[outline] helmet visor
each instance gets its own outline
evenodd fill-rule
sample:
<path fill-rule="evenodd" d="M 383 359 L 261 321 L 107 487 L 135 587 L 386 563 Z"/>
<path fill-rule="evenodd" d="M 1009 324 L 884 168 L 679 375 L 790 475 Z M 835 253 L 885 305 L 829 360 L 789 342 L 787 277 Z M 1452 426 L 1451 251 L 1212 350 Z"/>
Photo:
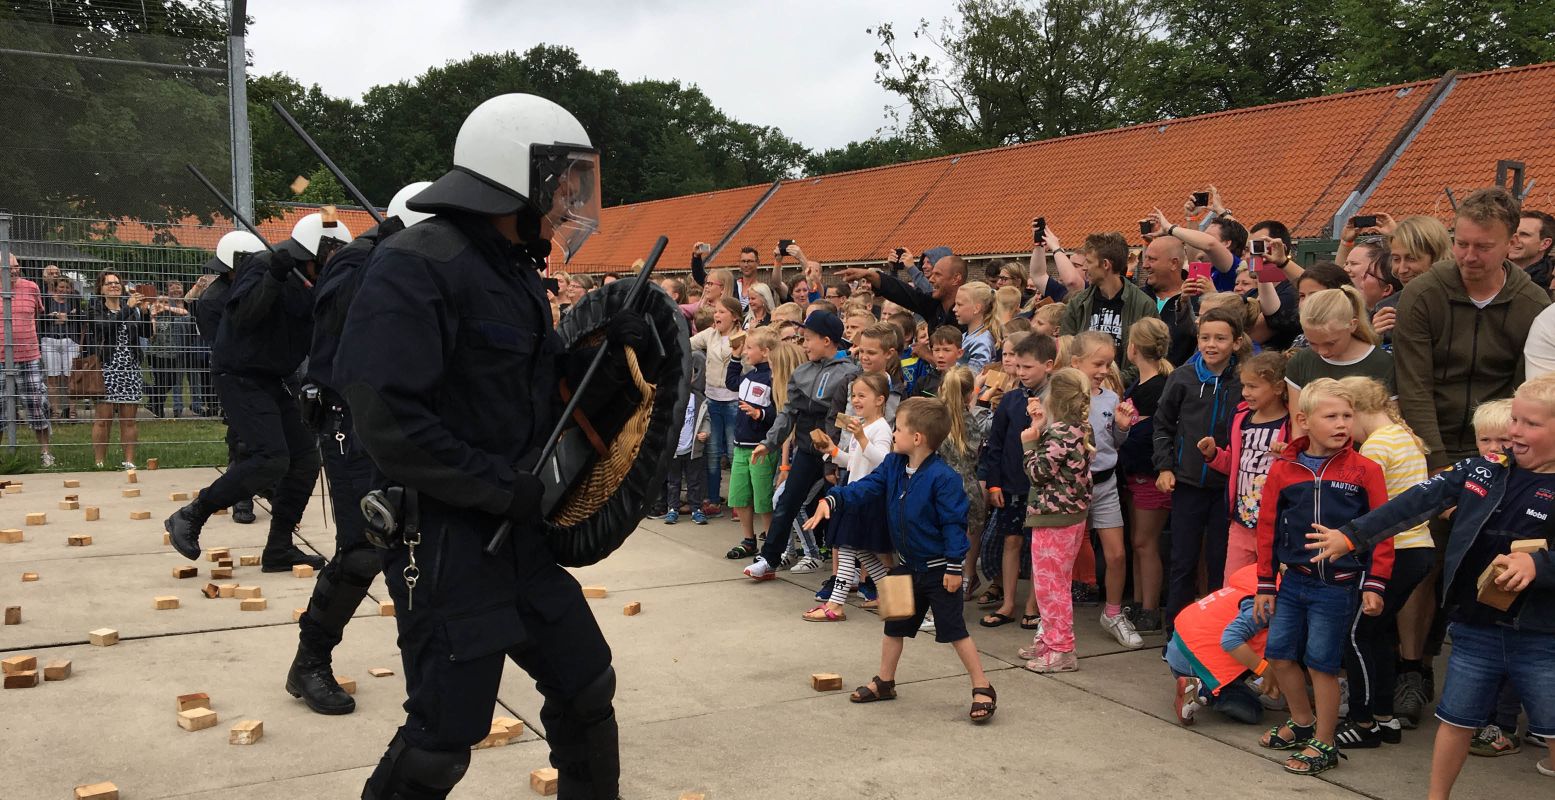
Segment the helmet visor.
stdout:
<path fill-rule="evenodd" d="M 598 229 L 601 209 L 599 153 L 580 149 L 568 151 L 558 177 L 547 219 L 550 224 L 552 245 L 559 248 L 568 262 L 578 252 L 590 235 Z"/>

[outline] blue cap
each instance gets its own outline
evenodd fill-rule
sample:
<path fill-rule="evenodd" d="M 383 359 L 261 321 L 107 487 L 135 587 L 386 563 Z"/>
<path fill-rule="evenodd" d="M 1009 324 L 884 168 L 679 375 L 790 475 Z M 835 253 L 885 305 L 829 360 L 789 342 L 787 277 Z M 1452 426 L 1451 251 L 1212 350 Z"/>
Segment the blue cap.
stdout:
<path fill-rule="evenodd" d="M 802 327 L 829 339 L 840 348 L 847 345 L 844 336 L 844 327 L 842 321 L 832 312 L 823 309 L 819 309 L 810 313 L 803 323 Z"/>
<path fill-rule="evenodd" d="M 944 246 L 930 248 L 924 252 L 926 263 L 929 267 L 933 265 L 943 258 L 953 255 L 952 249 Z"/>

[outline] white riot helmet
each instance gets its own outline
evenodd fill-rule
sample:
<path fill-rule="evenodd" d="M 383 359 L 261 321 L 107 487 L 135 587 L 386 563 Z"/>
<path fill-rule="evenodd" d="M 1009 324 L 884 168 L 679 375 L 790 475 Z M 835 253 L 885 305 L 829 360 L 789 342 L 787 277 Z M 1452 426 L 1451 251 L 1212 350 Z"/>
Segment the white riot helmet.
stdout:
<path fill-rule="evenodd" d="M 314 260 L 318 254 L 321 240 L 325 238 L 335 239 L 341 246 L 352 241 L 352 235 L 343 222 L 336 220 L 332 226 L 326 224 L 321 213 L 313 213 L 302 217 L 294 226 L 290 238 L 280 243 L 278 247 L 285 250 L 298 261 Z"/>
<path fill-rule="evenodd" d="M 234 230 L 224 235 L 218 242 L 216 249 L 216 264 L 206 265 L 212 272 L 225 273 L 235 268 L 241 255 L 262 252 L 267 250 L 262 241 L 254 234 L 245 230 Z"/>
<path fill-rule="evenodd" d="M 407 206 L 409 199 L 433 184 L 429 181 L 420 181 L 406 185 L 395 194 L 388 205 L 387 212 L 387 217 L 398 217 L 407 228 L 434 215 L 428 213 L 409 210 Z"/>
<path fill-rule="evenodd" d="M 511 214 L 528 207 L 550 225 L 548 231 L 543 223 L 540 232 L 561 247 L 569 260 L 598 226 L 600 214 L 599 154 L 578 119 L 556 103 L 535 95 L 515 93 L 500 95 L 483 102 L 466 118 L 457 136 L 453 158 L 454 168 L 406 203 L 411 210 L 426 212 L 456 210 L 489 215 Z"/>

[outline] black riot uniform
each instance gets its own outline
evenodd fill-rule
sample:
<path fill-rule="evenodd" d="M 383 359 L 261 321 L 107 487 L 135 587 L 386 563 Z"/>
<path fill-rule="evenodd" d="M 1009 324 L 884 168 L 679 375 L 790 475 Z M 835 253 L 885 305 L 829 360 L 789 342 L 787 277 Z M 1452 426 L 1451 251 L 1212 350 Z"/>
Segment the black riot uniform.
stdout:
<path fill-rule="evenodd" d="M 214 272 L 216 276 L 198 297 L 189 303 L 201 341 L 208 350 L 214 348 L 220 324 L 233 283 L 234 269 L 213 258 L 206 266 L 206 270 Z M 234 503 L 232 509 L 233 520 L 241 524 L 248 524 L 255 521 L 252 497 L 246 497 Z M 241 446 L 230 424 L 227 427 L 228 469 L 239 459 L 238 451 Z"/>
<path fill-rule="evenodd" d="M 377 800 L 444 798 L 468 766 L 469 747 L 486 736 L 505 659 L 510 658 L 533 677 L 546 700 L 541 713 L 563 797 L 615 797 L 619 771 L 611 654 L 575 579 L 558 565 L 534 525 L 539 482 L 517 465 L 533 454 L 558 415 L 556 369 L 559 352 L 536 256 L 505 239 L 485 217 L 450 212 L 417 224 L 377 247 L 350 313 L 335 370 L 355 419 L 356 430 L 385 481 L 405 486 L 418 495 L 407 526 L 418 531 L 419 545 L 389 548 L 383 557 L 386 581 L 395 605 L 408 694 L 406 719 L 362 795 Z M 515 521 L 513 534 L 494 557 L 482 550 L 503 519 Z"/>
<path fill-rule="evenodd" d="M 321 463 L 315 440 L 303 425 L 297 401 L 284 381 L 298 370 L 311 341 L 313 291 L 296 272 L 298 264 L 285 252 L 272 251 L 251 255 L 236 278 L 225 307 L 212 354 L 213 382 L 232 429 L 243 446 L 228 470 L 164 524 L 180 554 L 197 559 L 199 530 L 213 512 L 273 487 L 270 529 L 262 556 L 263 571 L 284 571 L 299 563 L 322 567 L 324 559 L 304 553 L 293 544 L 292 535 L 306 508 Z"/>
<path fill-rule="evenodd" d="M 347 315 L 370 255 L 378 241 L 403 228 L 399 218 L 392 218 L 360 235 L 330 259 L 315 291 L 314 326 L 304 389 L 304 414 L 317 433 L 337 531 L 334 555 L 320 571 L 306 612 L 299 620 L 299 648 L 287 678 L 287 690 L 321 714 L 349 714 L 355 707 L 354 699 L 341 688 L 333 676 L 331 654 L 380 569 L 380 555 L 366 537 L 361 501 L 371 488 L 372 463 L 353 431 L 351 416 L 335 376 L 336 353 Z"/>

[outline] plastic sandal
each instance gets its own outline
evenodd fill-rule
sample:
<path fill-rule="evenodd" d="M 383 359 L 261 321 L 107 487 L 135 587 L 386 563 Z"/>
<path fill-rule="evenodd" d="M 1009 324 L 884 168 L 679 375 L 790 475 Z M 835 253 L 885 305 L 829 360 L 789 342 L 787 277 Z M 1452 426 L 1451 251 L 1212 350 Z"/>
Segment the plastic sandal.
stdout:
<path fill-rule="evenodd" d="M 976 604 L 980 607 L 991 607 L 999 605 L 1003 600 L 1003 593 L 1002 589 L 999 585 L 995 584 L 976 598 Z"/>
<path fill-rule="evenodd" d="M 895 682 L 882 680 L 878 675 L 873 677 L 870 683 L 876 688 L 871 690 L 870 685 L 859 686 L 850 696 L 850 701 L 856 703 L 866 703 L 896 699 Z"/>
<path fill-rule="evenodd" d="M 812 609 L 802 615 L 803 620 L 813 622 L 838 622 L 847 620 L 845 613 L 834 611 L 823 604 Z"/>
<path fill-rule="evenodd" d="M 996 628 L 1015 621 L 1014 617 L 1009 616 L 998 612 L 993 612 L 980 619 L 979 624 L 984 627 L 991 628 Z"/>
<path fill-rule="evenodd" d="M 986 687 L 974 687 L 972 691 L 973 701 L 968 715 L 973 722 L 979 724 L 985 723 L 991 719 L 997 708 L 997 696 L 993 687 L 990 685 Z M 990 698 L 987 702 L 975 700 L 980 696 Z M 978 712 L 986 712 L 980 716 Z"/>
<path fill-rule="evenodd" d="M 1022 615 L 1020 619 L 1020 627 L 1025 630 L 1038 630 L 1041 626 L 1041 619 L 1040 615 Z"/>
<path fill-rule="evenodd" d="M 1292 754 L 1284 765 L 1285 770 L 1294 774 L 1315 776 L 1339 766 L 1339 760 L 1348 758 L 1337 746 L 1325 743 L 1315 739 L 1310 739 L 1303 743 L 1306 747 L 1317 751 L 1316 756 L 1303 751 Z M 1295 762 L 1301 766 L 1293 766 L 1291 762 Z"/>
<path fill-rule="evenodd" d="M 1296 725 L 1293 720 L 1288 718 L 1283 724 L 1271 728 L 1259 742 L 1260 746 L 1266 749 L 1281 750 L 1290 750 L 1302 745 L 1315 734 L 1315 724 L 1306 726 Z M 1292 732 L 1294 738 L 1288 739 L 1281 735 L 1282 728 L 1289 728 Z"/>
<path fill-rule="evenodd" d="M 734 547 L 727 551 L 725 557 L 730 560 L 735 560 L 747 558 L 756 555 L 757 549 L 755 540 L 751 539 L 744 539 Z"/>

